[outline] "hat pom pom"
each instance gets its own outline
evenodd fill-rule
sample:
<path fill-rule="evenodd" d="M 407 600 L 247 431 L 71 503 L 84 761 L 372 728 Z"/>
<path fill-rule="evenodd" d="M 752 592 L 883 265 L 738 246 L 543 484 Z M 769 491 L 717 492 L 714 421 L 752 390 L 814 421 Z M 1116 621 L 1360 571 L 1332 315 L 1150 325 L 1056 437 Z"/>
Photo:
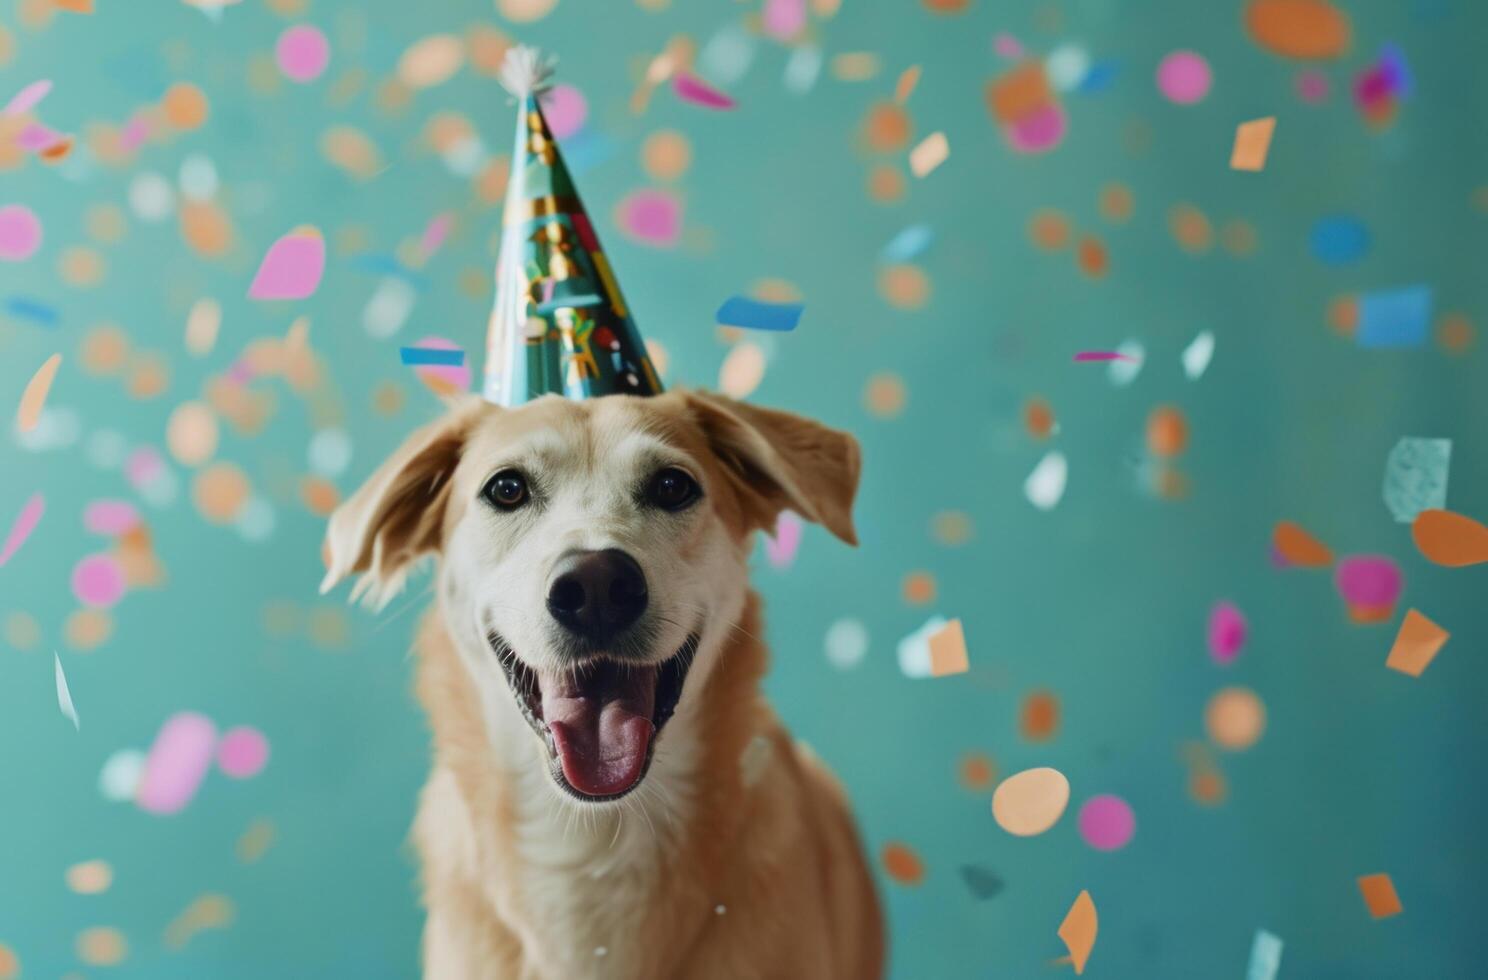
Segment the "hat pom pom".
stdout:
<path fill-rule="evenodd" d="M 520 45 L 512 48 L 507 52 L 500 69 L 498 79 L 505 89 L 518 100 L 524 99 L 530 94 L 539 94 L 549 87 L 555 64 L 554 58 L 534 47 Z"/>

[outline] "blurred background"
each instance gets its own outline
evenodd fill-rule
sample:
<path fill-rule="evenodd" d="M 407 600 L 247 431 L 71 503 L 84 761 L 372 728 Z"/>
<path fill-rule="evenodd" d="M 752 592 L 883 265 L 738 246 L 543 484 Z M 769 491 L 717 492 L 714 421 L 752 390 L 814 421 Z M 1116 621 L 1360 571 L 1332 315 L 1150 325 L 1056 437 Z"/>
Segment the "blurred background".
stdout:
<path fill-rule="evenodd" d="M 1477 976 L 1485 849 L 1485 568 L 1441 568 L 1413 545 L 1410 520 L 1424 506 L 1488 517 L 1483 255 L 1488 253 L 1488 9 L 1467 0 L 747 0 L 460 0 L 370 4 L 324 0 L 3 0 L 0 35 L 0 397 L 18 407 L 0 456 L 0 977 L 413 976 L 421 917 L 406 834 L 430 754 L 407 655 L 428 577 L 378 616 L 317 595 L 324 516 L 450 391 L 477 378 L 515 113 L 493 75 L 509 43 L 540 44 L 561 59 L 547 113 L 666 384 L 710 386 L 853 430 L 865 448 L 858 551 L 789 522 L 755 558 L 774 660 L 767 687 L 784 720 L 846 780 L 886 903 L 895 978 L 1041 977 L 1070 971 L 1057 929 L 1082 890 L 1100 913 L 1086 972 L 1097 977 L 1238 977 L 1282 943 L 1281 977 Z M 1047 765 L 1068 777 L 1070 805 L 1046 833 L 1014 837 L 992 816 L 992 789 L 1011 773 Z M 1419 678 L 1384 664 L 1410 608 L 1452 635 Z M 722 328 L 714 314 L 731 295 L 805 306 L 793 332 Z M 968 671 L 924 677 L 936 616 L 963 622 Z M 400 347 L 469 350 L 464 367 L 406 367 Z M 281 300 L 249 297 L 255 277 L 280 272 Z M 58 706 L 61 671 L 78 727 Z"/>

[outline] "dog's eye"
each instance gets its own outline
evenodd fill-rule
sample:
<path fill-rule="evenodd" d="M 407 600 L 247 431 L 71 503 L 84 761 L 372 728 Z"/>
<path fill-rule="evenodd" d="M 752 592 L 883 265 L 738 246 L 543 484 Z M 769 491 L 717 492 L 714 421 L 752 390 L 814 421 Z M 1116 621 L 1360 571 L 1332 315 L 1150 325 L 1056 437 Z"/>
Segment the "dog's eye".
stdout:
<path fill-rule="evenodd" d="M 497 473 L 485 486 L 483 494 L 493 505 L 502 510 L 512 510 L 524 504 L 529 498 L 528 486 L 524 476 L 518 471 L 509 469 Z"/>
<path fill-rule="evenodd" d="M 691 505 L 702 494 L 699 486 L 692 477 L 680 469 L 669 467 L 658 472 L 653 478 L 648 491 L 648 499 L 656 506 L 668 511 L 679 511 Z"/>

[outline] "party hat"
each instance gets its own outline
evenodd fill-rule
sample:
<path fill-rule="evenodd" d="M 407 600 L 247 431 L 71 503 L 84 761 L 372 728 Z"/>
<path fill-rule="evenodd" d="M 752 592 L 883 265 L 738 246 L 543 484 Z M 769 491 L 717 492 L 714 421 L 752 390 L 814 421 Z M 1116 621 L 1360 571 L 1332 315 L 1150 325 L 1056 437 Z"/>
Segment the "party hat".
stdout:
<path fill-rule="evenodd" d="M 520 111 L 503 218 L 503 230 L 496 274 L 496 300 L 489 323 L 483 397 L 500 405 L 515 406 L 550 392 L 579 400 L 613 394 L 654 395 L 663 389 L 544 115 L 538 96 L 547 88 L 552 66 L 536 49 L 515 46 L 507 55 L 499 77 L 518 102 Z"/>

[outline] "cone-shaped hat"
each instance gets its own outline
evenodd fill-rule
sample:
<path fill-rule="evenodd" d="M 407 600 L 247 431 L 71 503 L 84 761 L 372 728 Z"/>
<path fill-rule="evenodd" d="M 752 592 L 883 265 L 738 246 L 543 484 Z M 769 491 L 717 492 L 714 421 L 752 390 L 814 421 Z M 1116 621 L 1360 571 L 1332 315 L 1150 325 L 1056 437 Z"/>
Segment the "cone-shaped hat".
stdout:
<path fill-rule="evenodd" d="M 508 54 L 501 73 L 502 84 L 518 99 L 519 116 L 503 218 L 503 231 L 496 274 L 496 299 L 488 327 L 484 398 L 513 407 L 549 392 L 580 400 L 612 394 L 654 395 L 663 389 L 546 120 L 538 98 L 552 70 L 534 48 L 515 47 Z"/>

